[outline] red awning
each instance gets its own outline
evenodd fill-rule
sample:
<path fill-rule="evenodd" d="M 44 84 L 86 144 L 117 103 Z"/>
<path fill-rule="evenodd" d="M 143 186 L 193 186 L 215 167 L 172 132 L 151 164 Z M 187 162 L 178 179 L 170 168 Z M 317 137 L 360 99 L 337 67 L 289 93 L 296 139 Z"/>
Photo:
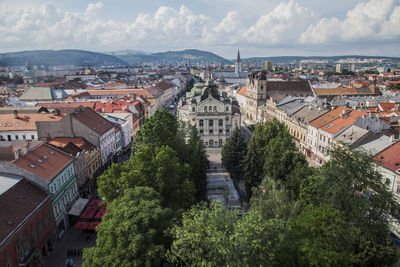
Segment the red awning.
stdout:
<path fill-rule="evenodd" d="M 85 210 L 80 217 L 82 219 L 92 219 L 97 211 L 97 207 L 94 207 L 88 206 Z"/>
<path fill-rule="evenodd" d="M 101 204 L 101 200 L 92 200 L 88 205 L 88 206 L 93 207 L 97 207 Z"/>
<path fill-rule="evenodd" d="M 73 229 L 76 230 L 86 230 L 88 227 L 90 223 L 88 222 L 83 222 L 79 221 L 74 225 Z"/>
<path fill-rule="evenodd" d="M 95 230 L 96 228 L 100 223 L 101 222 L 90 222 L 90 223 L 87 228 L 87 230 Z"/>
<path fill-rule="evenodd" d="M 100 208 L 100 209 L 96 214 L 94 218 L 97 219 L 101 219 L 104 215 L 106 211 L 105 207 L 104 209 Z"/>

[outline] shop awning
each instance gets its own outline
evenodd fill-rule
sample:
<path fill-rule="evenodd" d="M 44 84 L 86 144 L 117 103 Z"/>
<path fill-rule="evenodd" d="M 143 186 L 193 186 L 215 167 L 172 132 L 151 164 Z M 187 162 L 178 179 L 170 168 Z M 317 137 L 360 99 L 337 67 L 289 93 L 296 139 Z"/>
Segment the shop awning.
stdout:
<path fill-rule="evenodd" d="M 80 217 L 82 219 L 92 219 L 97 211 L 97 207 L 92 207 L 88 206 L 84 211 Z"/>
<path fill-rule="evenodd" d="M 94 218 L 97 219 L 101 219 L 104 215 L 106 211 L 105 207 L 103 208 L 102 206 L 100 209 L 96 214 Z"/>
<path fill-rule="evenodd" d="M 78 198 L 77 200 L 72 206 L 68 213 L 70 215 L 76 216 L 80 216 L 83 210 L 86 206 L 89 201 L 89 199 L 82 198 Z"/>
<path fill-rule="evenodd" d="M 101 222 L 92 222 L 88 225 L 87 230 L 95 230 L 96 228 L 100 223 Z"/>
<path fill-rule="evenodd" d="M 90 223 L 88 222 L 83 222 L 79 221 L 74 225 L 73 229 L 76 230 L 86 230 L 88 227 Z"/>
<path fill-rule="evenodd" d="M 98 207 L 101 203 L 101 200 L 93 200 L 89 202 L 88 206 L 94 207 Z"/>

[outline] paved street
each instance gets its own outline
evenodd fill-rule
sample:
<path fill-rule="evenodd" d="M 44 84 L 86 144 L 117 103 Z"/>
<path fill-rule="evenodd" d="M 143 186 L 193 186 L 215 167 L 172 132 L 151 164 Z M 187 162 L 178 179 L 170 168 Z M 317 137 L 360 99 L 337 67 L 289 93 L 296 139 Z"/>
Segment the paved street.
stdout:
<path fill-rule="evenodd" d="M 209 169 L 207 175 L 207 197 L 210 201 L 214 200 L 218 200 L 222 202 L 227 208 L 241 208 L 240 198 L 238 193 L 234 186 L 233 182 L 228 172 L 222 167 L 221 158 L 221 148 L 207 148 L 207 153 L 210 164 Z"/>
<path fill-rule="evenodd" d="M 84 233 L 78 230 L 73 230 L 71 226 L 64 234 L 62 238 L 55 245 L 54 249 L 49 254 L 49 255 L 44 258 L 42 265 L 44 267 L 53 267 L 66 266 L 66 261 L 68 249 L 80 249 L 95 246 L 95 239 L 96 235 L 93 233 Z M 82 266 L 82 256 L 73 256 L 74 266 Z"/>

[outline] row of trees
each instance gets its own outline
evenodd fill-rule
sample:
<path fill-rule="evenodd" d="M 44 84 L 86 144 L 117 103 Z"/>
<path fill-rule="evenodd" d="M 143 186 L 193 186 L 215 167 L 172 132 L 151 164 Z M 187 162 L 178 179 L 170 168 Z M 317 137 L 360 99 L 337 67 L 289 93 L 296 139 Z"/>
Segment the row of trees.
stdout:
<path fill-rule="evenodd" d="M 107 204 L 107 212 L 97 230 L 97 239 L 95 247 L 83 250 L 84 266 L 156 266 L 161 264 L 166 260 L 165 254 L 171 243 L 171 235 L 165 232 L 175 223 L 180 221 L 181 214 L 195 203 L 205 199 L 206 187 L 206 173 L 208 165 L 205 149 L 198 136 L 195 128 L 183 123 L 178 123 L 175 117 L 167 109 L 155 113 L 138 132 L 133 147 L 133 154 L 130 159 L 122 164 L 114 164 L 98 178 L 98 191 Z"/>
<path fill-rule="evenodd" d="M 239 218 L 233 211 L 228 211 L 221 206 L 214 206 L 210 209 L 197 206 L 183 216 L 183 225 L 175 227 L 175 239 L 171 248 L 171 259 L 176 263 L 184 265 L 267 266 L 271 265 L 298 266 L 330 266 L 334 265 L 355 266 L 386 266 L 391 265 L 398 260 L 398 251 L 389 234 L 390 219 L 397 215 L 398 206 L 393 197 L 392 193 L 388 191 L 370 156 L 361 151 L 345 146 L 338 147 L 331 152 L 331 160 L 320 168 L 309 167 L 304 156 L 298 152 L 288 132 L 283 124 L 274 119 L 262 125 L 257 125 L 244 156 L 240 132 L 234 133 L 223 149 L 224 166 L 237 177 L 245 180 L 251 209 L 244 215 Z M 197 252 L 188 245 L 191 241 L 201 252 Z"/>
<path fill-rule="evenodd" d="M 389 234 L 389 221 L 398 209 L 392 195 L 386 188 L 370 157 L 362 152 L 341 146 L 330 153 L 333 159 L 320 168 L 310 168 L 303 155 L 298 152 L 284 125 L 275 120 L 257 126 L 248 146 L 243 147 L 240 132 L 235 132 L 224 148 L 224 164 L 239 179 L 244 179 L 251 195 L 249 211 L 242 216 L 236 211 L 227 209 L 219 203 L 200 203 L 193 205 L 195 190 L 198 197 L 203 195 L 205 180 L 194 178 L 201 172 L 204 179 L 207 166 L 203 147 L 195 130 L 185 125 L 180 125 L 166 112 L 160 112 L 148 121 L 138 135 L 134 155 L 130 161 L 121 166 L 115 165 L 99 179 L 99 192 L 107 198 L 108 211 L 98 229 L 97 247 L 84 250 L 84 266 L 154 266 L 171 264 L 185 266 L 390 266 L 398 259 L 398 252 Z"/>

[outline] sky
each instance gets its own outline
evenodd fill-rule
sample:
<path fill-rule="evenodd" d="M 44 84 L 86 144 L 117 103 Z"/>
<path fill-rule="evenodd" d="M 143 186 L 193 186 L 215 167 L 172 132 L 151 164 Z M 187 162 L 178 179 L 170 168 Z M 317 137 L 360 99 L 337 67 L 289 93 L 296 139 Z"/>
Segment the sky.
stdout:
<path fill-rule="evenodd" d="M 155 52 L 174 50 L 193 49 L 207 50 L 230 59 L 235 58 L 238 47 L 243 58 L 257 56 L 300 56 L 363 55 L 400 56 L 400 0 L 237 0 L 104 0 L 100 1 L 80 0 L 0 0 L 0 52 L 7 52 L 46 49 L 79 49 L 102 52 L 128 49 Z"/>

